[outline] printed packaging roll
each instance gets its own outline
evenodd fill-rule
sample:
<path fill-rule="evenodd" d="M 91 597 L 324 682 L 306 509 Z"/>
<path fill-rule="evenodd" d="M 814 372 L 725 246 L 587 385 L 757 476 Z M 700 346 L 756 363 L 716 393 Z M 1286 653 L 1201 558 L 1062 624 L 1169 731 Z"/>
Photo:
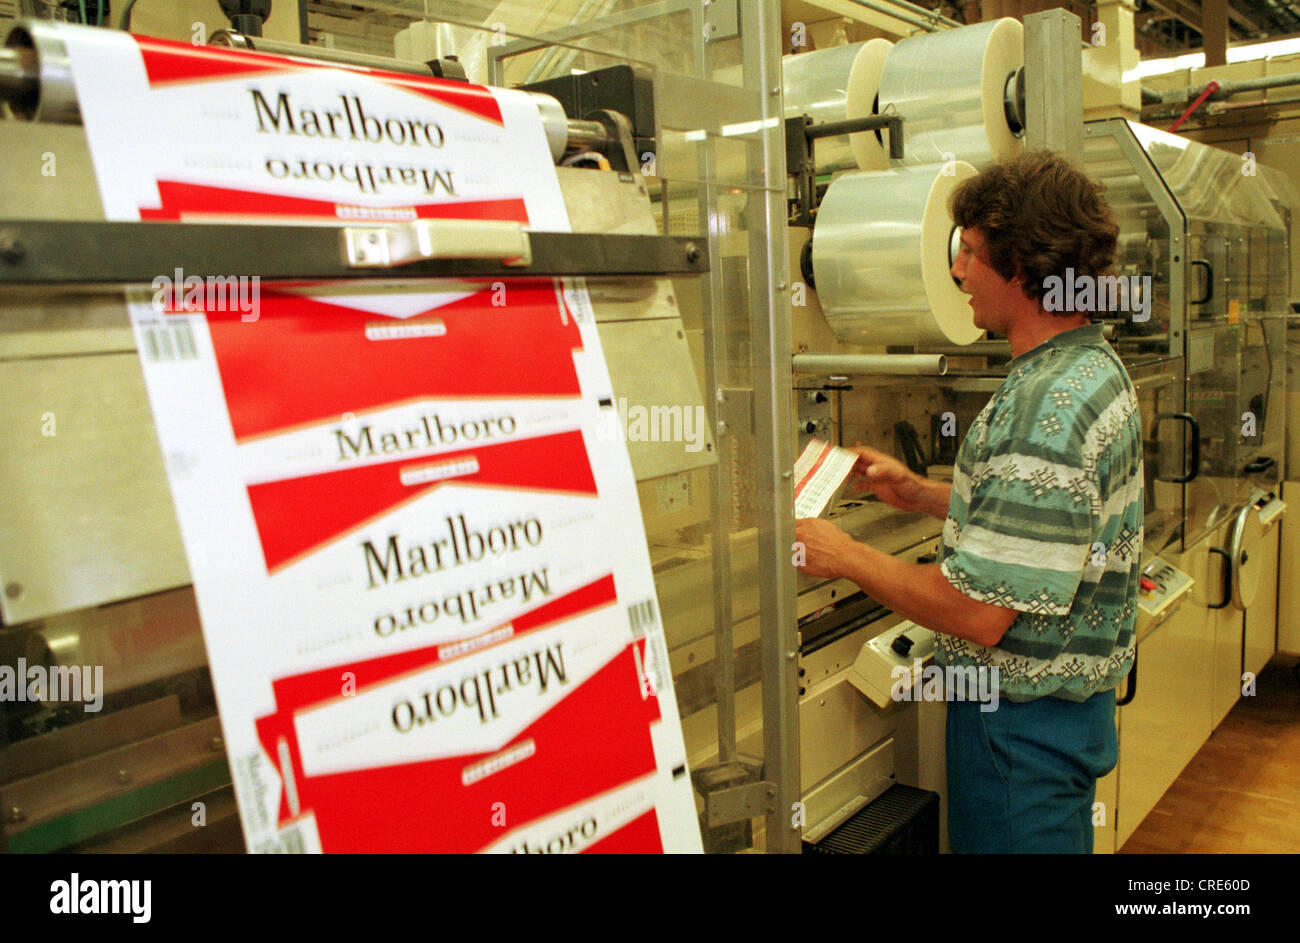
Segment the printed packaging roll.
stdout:
<path fill-rule="evenodd" d="M 959 161 L 952 164 L 897 168 L 883 172 L 846 174 L 833 181 L 822 202 L 813 234 L 813 262 L 818 296 L 829 326 L 845 341 L 858 344 L 971 343 L 983 334 L 974 325 L 970 306 L 950 275 L 950 251 L 954 230 L 948 203 L 957 185 L 977 172 L 970 164 Z"/>
<path fill-rule="evenodd" d="M 806 114 L 817 124 L 867 117 L 875 114 L 881 73 L 893 44 L 883 38 L 869 41 L 783 57 L 784 113 L 788 117 Z M 830 172 L 855 169 L 882 170 L 889 166 L 886 148 L 875 131 L 818 139 L 814 147 L 818 172 Z"/>
<path fill-rule="evenodd" d="M 1023 27 L 1018 20 L 1003 18 L 967 27 L 914 36 L 900 41 L 890 52 L 880 76 L 879 111 L 891 108 L 905 119 L 905 165 L 937 164 L 955 159 L 981 167 L 1023 151 L 1023 139 L 1014 133 L 1006 115 L 1005 94 L 1007 78 L 1023 65 Z"/>
<path fill-rule="evenodd" d="M 257 273 L 176 271 L 126 293 L 154 418 L 191 570 L 245 841 L 253 851 L 700 851 L 698 824 L 633 472 L 623 443 L 613 434 L 615 396 L 583 281 L 517 277 L 499 282 L 261 283 Z M 516 221 L 530 229 L 570 228 L 537 104 L 506 90 L 156 40 L 115 31 L 69 26 L 62 34 L 109 219 L 398 223 L 426 218 Z"/>

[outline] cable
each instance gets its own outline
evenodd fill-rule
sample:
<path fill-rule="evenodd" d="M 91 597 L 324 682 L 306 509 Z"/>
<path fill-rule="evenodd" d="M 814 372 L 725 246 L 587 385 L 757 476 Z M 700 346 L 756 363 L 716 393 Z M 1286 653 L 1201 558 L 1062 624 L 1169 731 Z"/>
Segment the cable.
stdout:
<path fill-rule="evenodd" d="M 130 23 L 132 10 L 137 0 L 127 0 L 126 4 L 123 9 L 119 24 L 119 29 L 130 32 Z"/>
<path fill-rule="evenodd" d="M 570 156 L 561 161 L 561 166 L 574 166 L 582 162 L 591 161 L 595 163 L 600 170 L 611 170 L 611 165 L 605 156 L 595 151 L 588 150 Z"/>
<path fill-rule="evenodd" d="M 79 22 L 84 25 L 89 25 L 88 22 L 85 0 L 78 0 L 79 16 L 80 17 Z"/>

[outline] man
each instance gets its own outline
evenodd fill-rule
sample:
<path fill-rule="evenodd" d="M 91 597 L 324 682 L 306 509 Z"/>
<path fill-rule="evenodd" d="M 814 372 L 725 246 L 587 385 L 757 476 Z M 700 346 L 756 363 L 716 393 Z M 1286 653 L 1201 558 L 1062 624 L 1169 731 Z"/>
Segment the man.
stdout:
<path fill-rule="evenodd" d="M 1118 230 L 1096 185 L 1064 159 L 1043 151 L 990 167 L 961 185 L 953 197 L 953 218 L 962 229 L 961 250 L 950 271 L 970 298 L 975 325 L 1007 337 L 1013 354 L 1008 377 L 968 430 L 957 456 L 952 485 L 922 478 L 877 450 L 859 447 L 858 477 L 886 503 L 905 510 L 925 512 L 944 521 L 938 563 L 913 565 L 854 541 L 828 520 L 803 520 L 796 527 L 810 575 L 850 578 L 881 604 L 938 633 L 937 663 L 997 671 L 998 707 L 949 697 L 946 725 L 950 846 L 957 852 L 1091 852 L 1096 780 L 1116 763 L 1115 690 L 1132 666 L 1143 514 L 1141 428 L 1134 389 L 1126 371 L 1086 313 L 1048 311 L 1043 299 L 1066 269 L 1094 279 L 1111 266 Z"/>

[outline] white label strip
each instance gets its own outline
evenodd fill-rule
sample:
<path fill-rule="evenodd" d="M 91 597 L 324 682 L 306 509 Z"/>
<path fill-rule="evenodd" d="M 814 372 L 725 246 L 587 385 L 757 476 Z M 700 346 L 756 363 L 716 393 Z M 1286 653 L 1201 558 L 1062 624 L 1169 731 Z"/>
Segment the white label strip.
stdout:
<path fill-rule="evenodd" d="M 820 516 L 831 504 L 838 495 L 858 459 L 857 454 L 814 438 L 808 444 L 795 464 L 795 513 L 797 518 L 811 518 Z"/>

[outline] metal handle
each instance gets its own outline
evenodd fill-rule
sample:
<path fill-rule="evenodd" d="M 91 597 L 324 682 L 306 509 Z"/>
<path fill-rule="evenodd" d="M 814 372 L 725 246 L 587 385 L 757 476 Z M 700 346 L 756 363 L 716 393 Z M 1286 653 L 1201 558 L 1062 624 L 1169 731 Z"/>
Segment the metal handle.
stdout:
<path fill-rule="evenodd" d="M 1201 305 L 1210 301 L 1214 295 L 1213 266 L 1207 259 L 1194 259 L 1189 262 L 1193 266 L 1203 266 L 1206 272 L 1205 289 L 1204 296 L 1198 299 L 1188 302 L 1194 305 Z"/>
<path fill-rule="evenodd" d="M 1224 548 L 1212 547 L 1208 549 L 1211 554 L 1220 554 L 1225 560 L 1224 581 L 1224 597 L 1221 603 L 1215 604 L 1207 604 L 1207 609 L 1224 609 L 1230 604 L 1232 597 L 1231 582 L 1233 567 L 1233 561 L 1231 555 Z"/>
<path fill-rule="evenodd" d="M 1135 646 L 1133 663 L 1127 678 L 1126 688 L 1124 696 L 1115 703 L 1117 707 L 1128 705 L 1134 700 L 1137 692 L 1139 648 Z"/>
<path fill-rule="evenodd" d="M 1199 475 L 1200 461 L 1200 445 L 1201 441 L 1199 423 L 1191 413 L 1171 413 L 1158 416 L 1156 424 L 1165 419 L 1177 419 L 1185 422 L 1190 426 L 1192 433 L 1190 471 L 1185 471 L 1182 475 L 1160 480 L 1176 483 L 1189 483 Z"/>
<path fill-rule="evenodd" d="M 1267 528 L 1277 519 L 1286 513 L 1286 503 L 1270 493 L 1263 501 L 1262 505 L 1258 505 L 1258 512 L 1261 524 Z"/>

